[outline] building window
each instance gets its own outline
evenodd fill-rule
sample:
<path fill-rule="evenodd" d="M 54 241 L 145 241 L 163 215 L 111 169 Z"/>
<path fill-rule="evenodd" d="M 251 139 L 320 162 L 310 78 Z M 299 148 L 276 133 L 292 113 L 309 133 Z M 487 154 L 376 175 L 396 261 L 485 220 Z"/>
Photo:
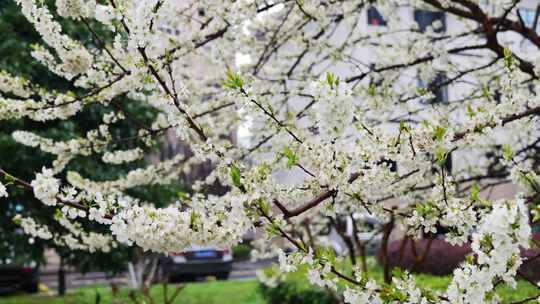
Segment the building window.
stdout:
<path fill-rule="evenodd" d="M 421 32 L 425 32 L 429 26 L 433 26 L 433 30 L 437 33 L 444 32 L 446 29 L 445 15 L 444 12 L 424 10 L 414 10 L 414 18 L 418 25 Z"/>
<path fill-rule="evenodd" d="M 538 21 L 537 21 L 535 26 L 535 22 L 536 16 L 536 10 L 520 8 L 518 11 L 526 27 L 533 29 L 534 25 L 535 27 L 534 30 L 538 33 L 540 33 L 540 22 Z"/>
<path fill-rule="evenodd" d="M 367 12 L 368 20 L 368 24 L 374 26 L 386 26 L 387 24 L 386 20 L 383 17 L 380 13 L 375 7 L 371 6 L 368 10 Z"/>
<path fill-rule="evenodd" d="M 448 81 L 447 77 L 443 73 L 439 73 L 430 83 L 426 84 L 423 80 L 419 79 L 419 85 L 420 87 L 433 93 L 434 97 L 425 101 L 432 103 L 443 103 L 448 102 L 448 90 L 446 82 Z"/>

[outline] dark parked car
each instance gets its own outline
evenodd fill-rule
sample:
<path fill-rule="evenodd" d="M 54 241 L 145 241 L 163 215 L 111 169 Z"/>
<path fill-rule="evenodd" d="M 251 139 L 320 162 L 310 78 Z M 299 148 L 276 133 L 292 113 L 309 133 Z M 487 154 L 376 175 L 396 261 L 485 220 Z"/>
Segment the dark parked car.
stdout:
<path fill-rule="evenodd" d="M 178 253 L 171 253 L 166 257 L 161 260 L 161 278 L 168 281 L 181 280 L 187 280 L 202 276 L 214 276 L 219 279 L 227 279 L 232 268 L 232 253 L 230 249 L 200 248 Z"/>
<path fill-rule="evenodd" d="M 33 293 L 38 291 L 39 279 L 38 267 L 23 266 L 11 264 L 0 264 L 0 293 L 25 292 Z"/>

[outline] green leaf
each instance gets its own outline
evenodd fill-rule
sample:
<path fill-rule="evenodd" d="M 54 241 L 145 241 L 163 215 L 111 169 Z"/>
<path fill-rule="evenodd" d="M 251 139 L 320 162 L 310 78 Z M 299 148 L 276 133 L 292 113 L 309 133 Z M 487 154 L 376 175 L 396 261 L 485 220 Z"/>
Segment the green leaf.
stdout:
<path fill-rule="evenodd" d="M 408 298 L 407 294 L 402 291 L 395 286 L 391 285 L 385 284 L 383 289 L 381 292 L 381 297 L 385 304 L 386 303 L 401 303 L 405 302 Z"/>
<path fill-rule="evenodd" d="M 362 196 L 360 192 L 354 192 L 352 195 L 354 199 L 359 200 L 357 201 L 362 201 Z"/>
<path fill-rule="evenodd" d="M 59 220 L 63 218 L 64 216 L 64 215 L 60 209 L 57 209 L 55 210 L 54 219 L 58 221 Z"/>
<path fill-rule="evenodd" d="M 441 126 L 436 126 L 435 130 L 434 131 L 432 136 L 434 140 L 438 141 L 442 141 L 447 131 L 445 127 Z"/>
<path fill-rule="evenodd" d="M 392 269 L 392 276 L 402 280 L 406 278 L 406 273 L 401 269 L 397 267 L 396 267 Z"/>
<path fill-rule="evenodd" d="M 191 199 L 188 193 L 182 191 L 178 191 L 177 193 L 177 197 L 182 200 L 184 201 L 188 201 L 191 200 Z"/>
<path fill-rule="evenodd" d="M 315 257 L 320 260 L 329 262 L 334 263 L 336 259 L 336 254 L 333 248 L 331 247 L 320 247 L 315 250 Z"/>
<path fill-rule="evenodd" d="M 481 189 L 478 183 L 474 183 L 471 189 L 471 199 L 473 202 L 477 202 L 480 201 L 479 194 Z"/>
<path fill-rule="evenodd" d="M 296 154 L 287 146 L 284 149 L 283 153 L 287 159 L 287 167 L 290 168 L 297 164 L 298 162 L 298 158 Z"/>
<path fill-rule="evenodd" d="M 305 252 L 309 252 L 308 251 L 303 242 L 299 242 L 298 245 L 300 250 Z"/>
<path fill-rule="evenodd" d="M 275 236 L 280 236 L 281 234 L 280 230 L 279 232 L 279 228 L 275 223 L 271 223 L 273 224 L 267 226 L 266 230 L 268 234 Z"/>
<path fill-rule="evenodd" d="M 231 89 L 238 89 L 238 90 L 242 89 L 244 85 L 244 81 L 243 80 L 238 73 L 236 73 L 230 69 L 228 69 L 226 73 L 227 78 L 226 79 L 223 83 L 224 87 Z"/>
<path fill-rule="evenodd" d="M 268 111 L 273 115 L 275 114 L 273 106 L 270 104 L 268 104 L 267 107 Z"/>
<path fill-rule="evenodd" d="M 503 155 L 505 160 L 509 161 L 513 159 L 514 157 L 514 153 L 510 145 L 506 144 L 504 145 L 503 146 Z"/>
<path fill-rule="evenodd" d="M 14 178 L 12 175 L 11 175 L 7 173 L 4 173 L 4 178 L 7 183 L 11 183 L 14 182 L 12 183 L 16 182 L 15 176 Z"/>
<path fill-rule="evenodd" d="M 15 217 L 12 219 L 15 224 L 17 225 L 21 225 L 22 223 L 22 219 L 19 217 Z"/>
<path fill-rule="evenodd" d="M 438 297 L 435 293 L 434 291 L 427 289 L 422 289 L 422 294 L 429 302 L 430 303 L 438 303 L 439 298 Z"/>
<path fill-rule="evenodd" d="M 193 230 L 197 231 L 198 224 L 201 217 L 199 214 L 194 211 L 192 211 L 190 215 L 190 228 Z"/>
<path fill-rule="evenodd" d="M 334 75 L 332 73 L 328 72 L 326 75 L 326 80 L 328 84 L 332 89 L 334 85 Z"/>
<path fill-rule="evenodd" d="M 488 252 L 493 249 L 493 238 L 491 234 L 485 234 L 481 240 L 480 241 L 480 249 L 485 252 Z"/>
<path fill-rule="evenodd" d="M 259 199 L 258 202 L 259 207 L 263 213 L 267 215 L 270 214 L 270 207 L 267 201 L 263 199 Z"/>
<path fill-rule="evenodd" d="M 539 221 L 540 221 L 540 207 L 537 206 L 535 211 L 534 216 L 532 221 L 535 223 Z"/>
<path fill-rule="evenodd" d="M 514 56 L 512 52 L 509 48 L 504 48 L 504 52 L 503 50 L 504 55 L 504 59 L 505 65 L 507 68 L 511 68 L 513 65 Z"/>
<path fill-rule="evenodd" d="M 438 164 L 442 166 L 443 165 L 445 164 L 448 154 L 448 151 L 441 147 L 438 147 L 435 152 L 435 156 Z"/>
<path fill-rule="evenodd" d="M 376 95 L 377 91 L 376 93 L 376 88 L 377 88 L 375 84 L 373 83 L 369 85 L 368 90 L 368 95 L 372 97 Z"/>
<path fill-rule="evenodd" d="M 482 94 L 484 98 L 489 99 L 490 99 L 490 94 L 489 89 L 487 85 L 484 85 L 482 88 Z"/>
<path fill-rule="evenodd" d="M 426 95 L 429 91 L 425 88 L 420 87 L 418 88 L 417 89 L 417 94 L 421 96 Z"/>
<path fill-rule="evenodd" d="M 467 105 L 467 115 L 472 118 L 473 117 L 476 115 L 475 111 L 471 105 Z"/>
<path fill-rule="evenodd" d="M 231 165 L 230 170 L 230 175 L 234 185 L 239 188 L 242 188 L 243 186 L 241 182 L 241 175 L 240 171 L 238 167 L 234 165 Z"/>
<path fill-rule="evenodd" d="M 424 217 L 432 217 L 438 214 L 435 206 L 432 201 L 427 201 L 424 203 L 416 203 L 415 208 L 415 209 L 418 213 Z"/>
<path fill-rule="evenodd" d="M 338 87 L 340 82 L 340 81 L 339 77 L 337 77 L 333 74 L 329 72 L 328 72 L 326 76 L 326 80 L 329 86 L 333 89 Z"/>
<path fill-rule="evenodd" d="M 486 292 L 485 297 L 484 296 L 485 301 L 490 302 L 494 299 L 495 295 L 495 291 L 491 290 L 491 291 Z"/>
<path fill-rule="evenodd" d="M 406 123 L 402 120 L 400 122 L 400 131 L 402 131 L 409 132 L 409 128 Z"/>

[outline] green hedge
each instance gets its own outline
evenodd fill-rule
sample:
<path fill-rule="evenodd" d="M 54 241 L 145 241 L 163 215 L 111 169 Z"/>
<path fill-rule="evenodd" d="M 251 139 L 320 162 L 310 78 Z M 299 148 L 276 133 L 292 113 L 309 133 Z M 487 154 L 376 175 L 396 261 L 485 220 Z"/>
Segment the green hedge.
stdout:
<path fill-rule="evenodd" d="M 250 257 L 250 253 L 252 248 L 249 245 L 245 244 L 239 244 L 232 248 L 234 260 L 248 260 Z"/>
<path fill-rule="evenodd" d="M 334 304 L 338 302 L 330 291 L 311 285 L 308 280 L 306 274 L 307 268 L 301 267 L 298 271 L 287 274 L 283 281 L 273 288 L 260 284 L 260 293 L 265 299 L 267 303 L 286 304 L 306 304 L 310 303 L 323 304 Z M 538 297 L 537 287 L 524 280 L 518 279 L 516 290 L 505 284 L 499 284 L 495 291 L 500 298 L 502 303 L 509 303 L 530 297 L 534 299 Z M 418 286 L 424 288 L 436 291 L 444 292 L 452 279 L 452 275 L 441 276 L 419 273 L 412 274 Z M 368 276 L 381 284 L 383 283 L 383 271 L 381 266 L 376 264 L 376 260 L 370 258 L 368 261 Z M 273 269 L 269 268 L 265 269 L 268 275 L 273 273 Z M 350 269 L 347 261 L 343 269 Z M 343 284 L 337 284 L 340 289 L 344 288 Z"/>
<path fill-rule="evenodd" d="M 334 304 L 338 302 L 334 296 L 329 290 L 314 286 L 308 280 L 306 275 L 307 271 L 306 267 L 301 267 L 296 272 L 288 273 L 284 279 L 275 287 L 269 287 L 261 283 L 260 286 L 260 292 L 268 303 L 291 304 Z M 273 267 L 265 269 L 266 274 L 271 276 L 274 271 Z"/>
<path fill-rule="evenodd" d="M 336 302 L 335 298 L 331 295 L 329 291 L 317 288 L 306 288 L 296 282 L 287 280 L 280 283 L 274 288 L 269 287 L 263 284 L 260 284 L 261 293 L 268 303 L 295 304 L 335 304 Z"/>

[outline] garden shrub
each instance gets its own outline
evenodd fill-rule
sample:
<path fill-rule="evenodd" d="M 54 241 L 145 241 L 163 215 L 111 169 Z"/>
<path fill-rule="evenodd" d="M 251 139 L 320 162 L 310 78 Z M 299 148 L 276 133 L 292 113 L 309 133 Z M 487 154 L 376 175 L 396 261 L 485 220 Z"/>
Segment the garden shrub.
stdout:
<path fill-rule="evenodd" d="M 261 292 L 267 301 L 269 303 L 292 304 L 335 304 L 337 302 L 333 295 L 327 290 L 306 284 L 306 280 L 302 281 L 297 281 L 288 279 L 273 287 L 262 284 L 260 286 Z"/>
<path fill-rule="evenodd" d="M 238 244 L 232 248 L 234 260 L 248 260 L 250 257 L 250 253 L 252 249 L 249 245 L 245 244 Z"/>

